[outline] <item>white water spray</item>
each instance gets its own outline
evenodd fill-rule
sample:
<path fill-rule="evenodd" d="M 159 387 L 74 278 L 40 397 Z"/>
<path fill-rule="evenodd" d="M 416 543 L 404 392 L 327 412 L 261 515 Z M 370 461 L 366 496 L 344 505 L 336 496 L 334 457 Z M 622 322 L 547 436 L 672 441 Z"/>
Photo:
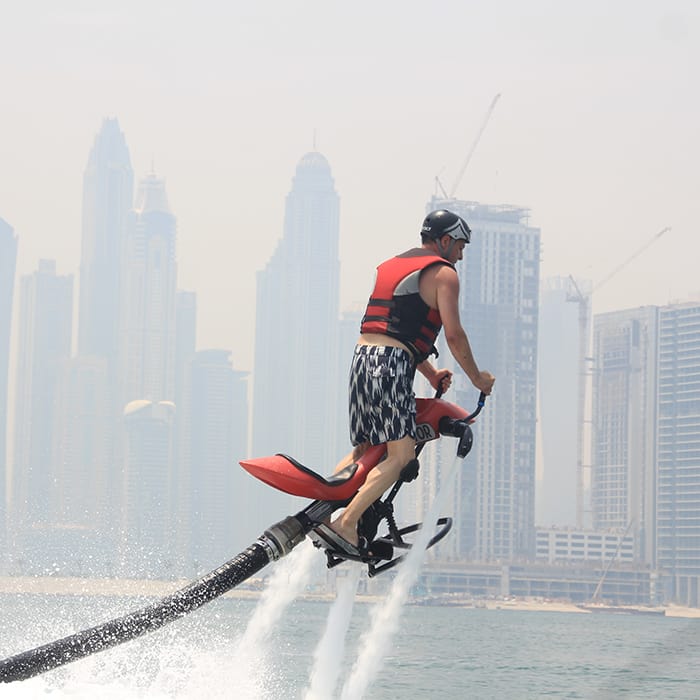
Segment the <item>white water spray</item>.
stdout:
<path fill-rule="evenodd" d="M 343 664 L 345 640 L 352 614 L 358 583 L 360 578 L 361 566 L 357 564 L 351 564 L 347 576 L 337 582 L 337 595 L 328 616 L 324 633 L 314 653 L 314 663 L 310 681 L 310 686 L 304 700 L 326 700 L 334 696 L 335 690 Z"/>
<path fill-rule="evenodd" d="M 440 490 L 435 499 L 414 544 L 399 567 L 399 572 L 386 599 L 376 606 L 372 614 L 372 624 L 368 632 L 361 637 L 359 653 L 350 675 L 344 685 L 340 700 L 360 700 L 379 670 L 394 635 L 398 628 L 401 610 L 418 575 L 429 542 L 435 531 L 435 525 L 448 494 L 461 458 L 455 457 L 451 467 L 445 473 Z"/>
<path fill-rule="evenodd" d="M 236 697 L 242 700 L 263 697 L 267 667 L 264 661 L 269 655 L 266 646 L 270 636 L 286 609 L 305 589 L 309 581 L 317 551 L 308 538 L 278 564 L 266 587 L 242 636 L 238 639 L 231 660 L 231 667 L 247 672 L 237 674 Z"/>

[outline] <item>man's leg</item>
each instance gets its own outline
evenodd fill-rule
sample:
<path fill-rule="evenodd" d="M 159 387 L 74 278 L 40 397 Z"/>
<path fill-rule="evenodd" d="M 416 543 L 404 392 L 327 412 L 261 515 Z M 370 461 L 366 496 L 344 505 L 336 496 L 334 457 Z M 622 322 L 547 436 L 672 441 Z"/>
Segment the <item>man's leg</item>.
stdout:
<path fill-rule="evenodd" d="M 343 512 L 332 524 L 332 528 L 341 536 L 353 545 L 357 545 L 358 541 L 357 528 L 358 521 L 367 508 L 371 506 L 387 489 L 397 481 L 403 468 L 415 457 L 415 441 L 410 435 L 398 440 L 387 443 L 387 457 L 369 472 L 368 477 L 358 493 L 348 505 Z"/>
<path fill-rule="evenodd" d="M 354 447 L 352 451 L 350 452 L 339 461 L 334 469 L 333 473 L 336 473 L 342 470 L 342 469 L 355 463 L 367 450 L 371 446 L 369 442 L 366 442 Z"/>

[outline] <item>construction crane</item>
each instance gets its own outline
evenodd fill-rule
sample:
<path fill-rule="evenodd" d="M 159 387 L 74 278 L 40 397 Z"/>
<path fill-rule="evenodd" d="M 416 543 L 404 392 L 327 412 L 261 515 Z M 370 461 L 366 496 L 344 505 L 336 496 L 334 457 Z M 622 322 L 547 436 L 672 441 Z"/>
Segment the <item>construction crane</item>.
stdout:
<path fill-rule="evenodd" d="M 670 227 L 665 227 L 649 240 L 631 256 L 613 270 L 604 278 L 597 283 L 592 290 L 592 292 L 599 288 L 613 277 L 660 238 L 662 235 L 671 230 Z"/>
<path fill-rule="evenodd" d="M 573 276 L 568 276 L 572 287 L 567 294 L 566 301 L 578 303 L 579 345 L 579 359 L 577 421 L 577 452 L 576 475 L 576 524 L 580 530 L 583 526 L 584 498 L 584 455 L 585 413 L 588 376 L 587 365 L 589 344 L 588 331 L 591 310 L 592 294 L 616 275 L 672 228 L 666 227 L 651 238 L 629 257 L 593 286 L 589 292 L 582 291 Z"/>
<path fill-rule="evenodd" d="M 445 190 L 443 185 L 439 178 L 439 176 L 435 176 L 436 189 L 439 189 L 442 194 L 443 199 L 448 200 L 449 196 Z"/>
<path fill-rule="evenodd" d="M 450 192 L 450 198 L 454 198 L 458 187 L 460 183 L 485 129 L 490 119 L 496 105 L 502 94 L 498 93 L 493 99 L 476 137 L 453 185 Z"/>
<path fill-rule="evenodd" d="M 454 199 L 458 187 L 470 162 L 483 133 L 490 119 L 496 105 L 502 94 L 498 93 L 493 99 L 482 122 L 479 130 L 465 159 L 449 193 L 449 195 L 438 176 L 435 177 L 436 186 L 441 192 L 445 200 Z"/>
<path fill-rule="evenodd" d="M 578 353 L 579 357 L 578 361 L 579 367 L 578 375 L 577 420 L 576 471 L 576 525 L 578 529 L 583 529 L 584 491 L 584 432 L 587 376 L 586 363 L 588 344 L 588 321 L 590 314 L 591 293 L 582 292 L 574 277 L 570 275 L 569 279 L 572 290 L 567 292 L 566 301 L 578 303 L 579 343 Z"/>

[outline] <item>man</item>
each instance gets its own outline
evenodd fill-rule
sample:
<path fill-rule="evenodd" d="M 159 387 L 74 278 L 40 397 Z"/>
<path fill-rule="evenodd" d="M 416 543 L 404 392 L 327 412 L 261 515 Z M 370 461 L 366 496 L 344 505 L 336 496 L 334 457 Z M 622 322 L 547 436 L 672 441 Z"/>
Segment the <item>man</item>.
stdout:
<path fill-rule="evenodd" d="M 336 548 L 357 556 L 367 545 L 358 541 L 357 524 L 364 511 L 397 480 L 403 467 L 415 457 L 415 397 L 412 386 L 416 368 L 424 375 L 436 390 L 440 385 L 445 390 L 451 385 L 451 371 L 444 369 L 437 370 L 428 360 L 440 329 L 444 326 L 446 340 L 452 355 L 477 389 L 489 395 L 495 380 L 494 375 L 478 369 L 459 316 L 459 281 L 454 264 L 462 259 L 464 247 L 470 242 L 471 230 L 462 218 L 447 210 L 431 212 L 424 220 L 421 232 L 422 245 L 384 262 L 378 267 L 375 286 L 361 324 L 361 334 L 355 349 L 350 375 L 350 427 L 354 461 L 371 445 L 387 443 L 387 457 L 370 471 L 365 483 L 343 512 L 332 524 L 319 526 L 318 532 Z M 348 463 L 345 459 L 338 468 Z"/>

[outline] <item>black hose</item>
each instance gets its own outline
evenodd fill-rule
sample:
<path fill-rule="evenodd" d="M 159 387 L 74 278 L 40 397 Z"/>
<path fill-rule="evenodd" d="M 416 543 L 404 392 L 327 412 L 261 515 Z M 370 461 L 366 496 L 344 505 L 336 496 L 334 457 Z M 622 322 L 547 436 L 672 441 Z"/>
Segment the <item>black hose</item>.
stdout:
<path fill-rule="evenodd" d="M 182 589 L 154 604 L 116 619 L 0 661 L 0 682 L 10 682 L 24 680 L 65 664 L 123 643 L 155 630 L 181 617 L 218 597 L 259 571 L 273 559 L 270 549 L 259 540 L 225 564 Z"/>

